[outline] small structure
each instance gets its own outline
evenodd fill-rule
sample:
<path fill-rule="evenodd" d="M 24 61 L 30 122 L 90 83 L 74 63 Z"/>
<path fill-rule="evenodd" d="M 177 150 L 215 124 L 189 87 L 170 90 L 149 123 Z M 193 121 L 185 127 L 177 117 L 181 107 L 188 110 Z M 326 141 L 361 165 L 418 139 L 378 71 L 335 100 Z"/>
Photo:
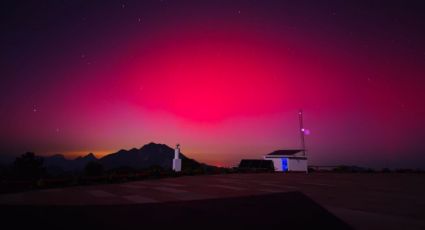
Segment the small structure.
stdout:
<path fill-rule="evenodd" d="M 264 156 L 265 161 L 266 160 L 272 160 L 275 171 L 281 171 L 285 172 L 288 171 L 303 172 L 307 172 L 308 169 L 307 164 L 307 159 L 308 158 L 303 155 L 303 150 L 277 150 Z"/>
<path fill-rule="evenodd" d="M 265 172 L 274 171 L 273 162 L 270 160 L 249 159 L 248 159 L 242 159 L 238 167 L 238 170 L 242 171 L 246 171 L 248 172 L 253 171 L 258 172 Z"/>
<path fill-rule="evenodd" d="M 177 144 L 175 150 L 175 152 L 173 162 L 173 171 L 178 172 L 182 171 L 181 170 L 182 162 L 180 158 L 179 159 L 180 151 L 180 146 L 181 145 Z"/>
<path fill-rule="evenodd" d="M 284 150 L 278 150 L 268 154 L 263 158 L 266 160 L 272 160 L 274 167 L 275 171 L 281 171 L 285 172 L 289 171 L 302 172 L 308 172 L 308 167 L 306 154 L 305 135 L 309 135 L 309 131 L 304 128 L 303 119 L 303 112 L 301 109 L 298 113 L 299 116 L 300 134 L 302 149 Z"/>

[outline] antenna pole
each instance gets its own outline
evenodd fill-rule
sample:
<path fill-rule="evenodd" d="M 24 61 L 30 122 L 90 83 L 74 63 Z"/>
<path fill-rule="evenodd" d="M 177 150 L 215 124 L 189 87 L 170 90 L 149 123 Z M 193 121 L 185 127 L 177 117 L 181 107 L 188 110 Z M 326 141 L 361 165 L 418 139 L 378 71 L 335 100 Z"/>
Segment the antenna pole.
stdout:
<path fill-rule="evenodd" d="M 306 156 L 305 139 L 305 131 L 303 123 L 303 111 L 301 110 L 300 109 L 298 113 L 299 117 L 300 131 L 301 143 L 304 157 L 305 156 Z"/>

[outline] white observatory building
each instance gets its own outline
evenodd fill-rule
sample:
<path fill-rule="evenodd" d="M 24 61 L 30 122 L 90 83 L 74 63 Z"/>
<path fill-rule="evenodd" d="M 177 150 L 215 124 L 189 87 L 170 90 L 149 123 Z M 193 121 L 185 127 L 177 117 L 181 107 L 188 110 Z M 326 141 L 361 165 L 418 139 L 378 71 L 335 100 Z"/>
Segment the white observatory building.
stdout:
<path fill-rule="evenodd" d="M 180 158 L 180 144 L 177 144 L 175 149 L 174 160 L 173 158 L 173 163 L 172 167 L 173 171 L 178 172 L 180 172 L 181 171 L 182 161 Z"/>
<path fill-rule="evenodd" d="M 286 172 L 290 171 L 297 172 L 308 172 L 308 166 L 307 161 L 305 144 L 305 140 L 304 136 L 310 132 L 304 128 L 303 123 L 303 112 L 301 109 L 298 114 L 299 116 L 300 134 L 302 149 L 290 150 L 278 150 L 268 154 L 264 156 L 264 160 L 272 160 L 275 171 Z"/>
<path fill-rule="evenodd" d="M 292 171 L 295 172 L 307 172 L 308 168 L 307 161 L 307 157 L 306 157 L 302 154 L 303 150 L 277 150 L 264 156 L 265 161 L 266 160 L 272 160 L 275 171 L 284 172 Z"/>

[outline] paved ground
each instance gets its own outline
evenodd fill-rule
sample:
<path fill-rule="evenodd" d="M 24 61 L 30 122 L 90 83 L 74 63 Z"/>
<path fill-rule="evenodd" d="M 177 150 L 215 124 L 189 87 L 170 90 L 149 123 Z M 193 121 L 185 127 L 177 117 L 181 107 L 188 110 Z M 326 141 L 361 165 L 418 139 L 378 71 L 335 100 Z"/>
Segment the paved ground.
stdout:
<path fill-rule="evenodd" d="M 299 174 L 279 174 L 239 174 L 183 177 L 133 182 L 121 184 L 101 185 L 37 191 L 23 193 L 0 195 L 0 204 L 51 205 L 125 205 L 134 204 L 157 203 L 172 201 L 182 201 L 237 197 L 299 191 L 307 196 L 352 226 L 357 229 L 398 229 L 402 228 L 413 229 L 425 229 L 425 175 L 405 174 L 345 174 L 323 173 Z"/>
<path fill-rule="evenodd" d="M 277 228 L 296 229 L 314 229 L 318 226 L 328 229 L 353 229 L 348 225 L 309 198 L 300 192 L 280 193 L 226 198 L 186 201 L 178 201 L 158 203 L 107 205 L 61 206 L 45 206 L 41 205 L 25 206 L 5 206 L 0 209 L 0 215 L 2 219 L 2 226 L 9 226 L 13 229 L 42 229 L 47 230 L 68 229 L 72 230 L 79 229 L 125 230 L 144 229 L 183 229 L 187 230 L 248 229 L 273 229 Z"/>

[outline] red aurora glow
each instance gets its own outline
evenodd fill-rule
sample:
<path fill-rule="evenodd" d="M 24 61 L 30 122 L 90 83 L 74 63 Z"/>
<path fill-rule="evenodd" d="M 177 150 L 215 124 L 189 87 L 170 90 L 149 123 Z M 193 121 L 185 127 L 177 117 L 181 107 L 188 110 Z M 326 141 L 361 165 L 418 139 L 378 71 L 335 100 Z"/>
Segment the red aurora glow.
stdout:
<path fill-rule="evenodd" d="M 241 11 L 230 3 L 228 7 L 212 4 L 206 6 L 183 4 L 178 7 L 160 8 L 152 2 L 153 6 L 120 8 L 105 3 L 105 12 L 109 12 L 107 17 L 88 7 L 87 14 L 75 16 L 78 23 L 58 16 L 62 33 L 55 32 L 48 41 L 33 41 L 23 46 L 41 55 L 30 56 L 22 70 L 8 70 L 16 76 L 4 82 L 2 105 L 5 109 L 1 114 L 2 140 L 8 143 L 2 146 L 2 150 L 17 154 L 30 149 L 38 153 L 47 154 L 62 152 L 71 156 L 90 151 L 100 155 L 124 148 L 138 147 L 152 141 L 173 145 L 178 142 L 182 144 L 182 151 L 189 156 L 211 164 L 230 165 L 236 164 L 240 158 L 257 158 L 278 148 L 299 148 L 297 114 L 298 109 L 303 108 L 305 112 L 305 124 L 312 132 L 306 139 L 312 164 L 332 164 L 349 163 L 382 167 L 400 164 L 415 165 L 416 159 L 422 159 L 418 135 L 424 127 L 423 56 L 410 51 L 407 45 L 392 43 L 386 35 L 409 35 L 415 32 L 403 27 L 374 28 L 377 32 L 370 32 L 344 17 L 333 20 L 319 8 L 315 11 L 294 13 L 286 6 L 271 7 L 267 4 L 255 8 L 245 4 Z M 369 23 L 378 23 L 371 12 Z M 337 22 L 346 22 L 346 27 Z"/>

